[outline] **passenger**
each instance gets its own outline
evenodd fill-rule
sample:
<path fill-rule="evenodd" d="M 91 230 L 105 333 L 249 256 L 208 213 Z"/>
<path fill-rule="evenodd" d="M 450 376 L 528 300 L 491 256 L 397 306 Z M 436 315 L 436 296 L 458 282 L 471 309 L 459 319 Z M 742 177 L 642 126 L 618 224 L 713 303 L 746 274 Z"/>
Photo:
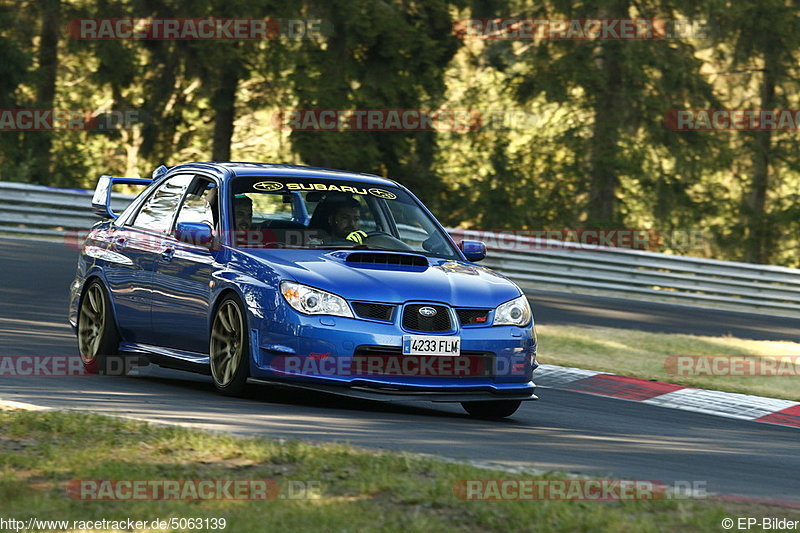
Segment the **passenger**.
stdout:
<path fill-rule="evenodd" d="M 253 201 L 247 196 L 243 194 L 234 196 L 234 229 L 241 231 L 246 231 L 252 229 L 253 207 Z"/>
<path fill-rule="evenodd" d="M 253 232 L 253 204 L 252 199 L 242 193 L 234 197 L 234 232 L 233 239 L 237 246 L 251 247 L 256 244 L 257 239 Z"/>

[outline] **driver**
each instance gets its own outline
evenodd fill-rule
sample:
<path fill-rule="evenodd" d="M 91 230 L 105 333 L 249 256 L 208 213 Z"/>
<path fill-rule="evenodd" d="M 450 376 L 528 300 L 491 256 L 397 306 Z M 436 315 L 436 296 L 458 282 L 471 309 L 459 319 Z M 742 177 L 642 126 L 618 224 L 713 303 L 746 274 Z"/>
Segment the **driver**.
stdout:
<path fill-rule="evenodd" d="M 243 194 L 234 196 L 234 226 L 236 230 L 245 231 L 252 229 L 253 205 L 253 201 L 247 196 Z"/>
<path fill-rule="evenodd" d="M 332 237 L 352 241 L 361 245 L 368 234 L 359 228 L 360 224 L 360 206 L 357 200 L 351 197 L 342 200 L 335 203 L 331 212 L 327 219 L 327 226 Z"/>

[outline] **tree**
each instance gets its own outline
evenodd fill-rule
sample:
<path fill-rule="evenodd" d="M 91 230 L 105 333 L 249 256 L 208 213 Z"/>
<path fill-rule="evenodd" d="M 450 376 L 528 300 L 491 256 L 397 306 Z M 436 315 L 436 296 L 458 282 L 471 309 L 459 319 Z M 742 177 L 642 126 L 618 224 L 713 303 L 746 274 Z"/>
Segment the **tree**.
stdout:
<path fill-rule="evenodd" d="M 668 131 L 664 126 L 664 116 L 671 109 L 689 107 L 713 107 L 719 104 L 712 87 L 700 75 L 701 61 L 696 57 L 697 47 L 683 40 L 671 39 L 636 40 L 536 40 L 521 58 L 528 66 L 528 72 L 516 78 L 517 100 L 524 105 L 540 94 L 552 101 L 569 106 L 584 126 L 564 142 L 580 164 L 580 170 L 585 179 L 583 200 L 588 225 L 596 226 L 618 226 L 626 222 L 643 222 L 630 220 L 630 215 L 640 209 L 637 203 L 651 201 L 650 216 L 666 216 L 660 223 L 670 225 L 677 221 L 673 211 L 691 211 L 695 206 L 687 192 L 702 176 L 724 161 L 723 157 L 698 164 L 698 156 L 721 152 L 723 145 L 713 138 Z M 542 6 L 525 6 L 526 15 L 552 19 L 623 18 L 680 18 L 694 11 L 690 3 L 676 5 L 661 1 L 634 3 L 629 0 L 606 0 L 599 2 L 572 2 L 557 0 Z M 650 199 L 630 196 L 637 189 Z M 665 158 L 671 161 L 669 165 L 660 164 Z"/>
<path fill-rule="evenodd" d="M 310 3 L 309 8 L 332 26 L 332 35 L 324 40 L 307 40 L 298 55 L 295 70 L 291 78 L 299 109 L 438 109 L 445 89 L 443 73 L 458 47 L 458 41 L 453 34 L 450 5 L 446 0 L 410 1 L 399 3 L 377 2 L 370 0 L 333 0 Z M 293 149 L 309 164 L 371 172 L 391 177 L 411 187 L 425 199 L 434 203 L 441 201 L 444 190 L 439 177 L 431 171 L 437 149 L 437 136 L 435 131 L 386 132 L 320 132 L 292 131 L 291 138 Z"/>
<path fill-rule="evenodd" d="M 28 26 L 16 23 L 22 16 L 13 9 L 0 9 L 0 28 L 8 28 L 0 33 L 0 101 L 0 109 L 14 109 L 19 107 L 23 101 L 22 97 L 18 94 L 20 86 L 27 80 L 27 73 L 32 61 L 32 50 L 29 45 L 28 36 L 18 30 Z M 23 136 L 18 132 L 1 132 L 0 137 L 0 179 L 22 181 L 28 178 L 27 165 L 21 162 L 26 159 L 22 142 Z"/>
<path fill-rule="evenodd" d="M 35 107 L 42 110 L 50 110 L 54 109 L 58 63 L 58 53 L 61 4 L 61 0 L 43 0 L 38 3 L 40 22 L 39 41 L 37 53 L 37 68 L 34 74 L 34 82 L 36 98 Z M 31 180 L 36 183 L 46 183 L 51 182 L 52 160 L 53 131 L 39 131 L 27 137 L 29 154 L 31 159 Z"/>
<path fill-rule="evenodd" d="M 755 88 L 756 98 L 742 98 L 742 103 L 756 109 L 768 111 L 784 108 L 797 107 L 798 100 L 794 97 L 797 87 L 797 51 L 800 46 L 800 22 L 796 16 L 798 7 L 794 1 L 770 0 L 764 2 L 752 3 L 724 2 L 720 7 L 719 23 L 732 50 L 722 45 L 721 53 L 727 53 L 729 69 L 738 73 L 733 82 L 737 85 L 732 97 L 741 97 L 741 86 Z M 797 219 L 790 215 L 796 211 L 796 204 L 781 205 L 782 199 L 779 191 L 786 188 L 786 180 L 793 181 L 795 194 L 800 191 L 796 175 L 800 161 L 796 133 L 765 130 L 746 133 L 733 144 L 750 155 L 741 162 L 752 161 L 749 169 L 743 165 L 749 176 L 741 201 L 742 224 L 738 225 L 739 240 L 744 246 L 743 254 L 746 261 L 767 264 L 779 254 L 779 236 L 787 236 L 787 227 L 797 227 Z M 794 173 L 793 180 L 788 173 Z"/>

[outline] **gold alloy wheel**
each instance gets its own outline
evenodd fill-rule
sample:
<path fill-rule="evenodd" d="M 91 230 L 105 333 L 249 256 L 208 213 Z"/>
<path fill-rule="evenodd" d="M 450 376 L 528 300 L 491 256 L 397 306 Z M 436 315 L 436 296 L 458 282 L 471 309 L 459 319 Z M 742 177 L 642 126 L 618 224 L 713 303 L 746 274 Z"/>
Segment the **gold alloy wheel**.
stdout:
<path fill-rule="evenodd" d="M 217 311 L 212 327 L 210 347 L 210 359 L 212 376 L 219 387 L 225 387 L 231 383 L 240 364 L 243 353 L 245 328 L 242 315 L 238 305 L 232 300 L 226 300 Z"/>
<path fill-rule="evenodd" d="M 99 284 L 95 283 L 88 288 L 81 304 L 79 319 L 79 328 L 78 335 L 80 356 L 85 364 L 90 364 L 95 360 L 98 354 L 104 333 L 105 325 L 106 308 L 105 297 Z"/>

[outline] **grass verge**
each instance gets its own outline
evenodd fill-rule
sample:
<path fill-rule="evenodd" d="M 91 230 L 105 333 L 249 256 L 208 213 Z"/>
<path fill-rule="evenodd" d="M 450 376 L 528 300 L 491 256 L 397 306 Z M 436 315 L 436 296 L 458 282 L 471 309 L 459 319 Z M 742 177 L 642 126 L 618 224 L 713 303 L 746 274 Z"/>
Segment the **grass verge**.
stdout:
<path fill-rule="evenodd" d="M 675 383 L 687 386 L 772 397 L 800 401 L 800 391 L 798 375 L 800 368 L 794 366 L 795 375 L 778 376 L 700 375 L 675 375 L 674 366 L 670 368 L 666 363 L 668 357 L 679 355 L 706 356 L 746 356 L 767 358 L 781 356 L 796 357 L 795 362 L 800 361 L 800 344 L 791 342 L 750 340 L 731 337 L 715 337 L 657 333 L 609 328 L 593 328 L 549 325 L 537 326 L 540 363 L 577 367 Z M 732 374 L 740 373 L 734 366 Z"/>
<path fill-rule="evenodd" d="M 610 502 L 544 501 L 462 501 L 452 491 L 459 479 L 544 479 L 540 476 L 513 475 L 429 458 L 361 450 L 343 445 L 314 445 L 297 441 L 284 442 L 257 438 L 241 438 L 174 427 L 167 427 L 79 412 L 41 412 L 0 409 L 0 516 L 24 520 L 30 517 L 55 520 L 168 520 L 172 518 L 225 518 L 227 532 L 300 531 L 567 531 L 651 532 L 656 531 L 716 531 L 723 518 L 741 516 L 778 516 L 800 520 L 800 511 L 757 504 L 701 500 L 667 500 Z M 66 496 L 70 481 L 81 479 L 143 480 L 152 479 L 273 479 L 281 487 L 314 481 L 318 488 L 310 499 L 260 501 L 85 501 Z"/>

